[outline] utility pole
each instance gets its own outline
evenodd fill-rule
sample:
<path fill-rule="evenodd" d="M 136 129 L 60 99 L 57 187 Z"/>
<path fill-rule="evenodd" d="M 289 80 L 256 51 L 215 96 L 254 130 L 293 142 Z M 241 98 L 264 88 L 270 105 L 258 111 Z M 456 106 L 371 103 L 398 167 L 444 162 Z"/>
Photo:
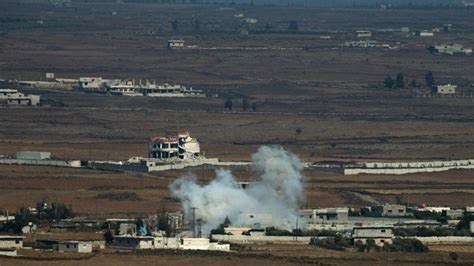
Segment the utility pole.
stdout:
<path fill-rule="evenodd" d="M 195 207 L 193 207 L 191 208 L 192 212 L 192 218 L 193 234 L 193 238 L 196 238 L 196 220 L 195 211 L 197 208 Z"/>

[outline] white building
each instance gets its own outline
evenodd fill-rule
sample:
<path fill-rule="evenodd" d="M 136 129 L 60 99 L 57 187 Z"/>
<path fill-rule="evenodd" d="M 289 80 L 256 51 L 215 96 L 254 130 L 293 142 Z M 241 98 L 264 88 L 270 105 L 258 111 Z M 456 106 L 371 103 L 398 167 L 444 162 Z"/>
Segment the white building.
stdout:
<path fill-rule="evenodd" d="M 452 55 L 457 54 L 463 54 L 468 55 L 472 54 L 472 49 L 463 47 L 463 45 L 457 44 L 442 44 L 438 45 L 434 45 L 429 49 L 433 49 L 435 53 L 442 54 Z"/>
<path fill-rule="evenodd" d="M 6 101 L 6 104 L 10 106 L 37 106 L 40 102 L 40 96 L 38 95 L 26 95 L 22 93 L 15 89 L 0 89 L 0 101 Z"/>
<path fill-rule="evenodd" d="M 23 247 L 23 241 L 24 237 L 22 236 L 16 236 L 0 235 L 0 248 L 13 248 L 18 249 Z"/>
<path fill-rule="evenodd" d="M 92 251 L 92 244 L 91 242 L 79 241 L 65 241 L 63 242 L 59 242 L 57 248 L 58 252 L 67 252 L 86 253 L 91 253 Z"/>
<path fill-rule="evenodd" d="M 209 250 L 230 251 L 230 245 L 226 244 L 211 243 L 208 238 L 171 238 L 165 237 L 143 236 L 114 236 L 114 246 L 119 248 L 134 249 L 172 249 L 195 250 Z"/>
<path fill-rule="evenodd" d="M 392 244 L 394 236 L 392 227 L 355 227 L 352 232 L 352 236 L 354 243 L 359 241 L 366 244 L 369 239 L 374 240 L 375 244 L 382 247 L 385 243 Z"/>
<path fill-rule="evenodd" d="M 447 85 L 438 85 L 437 88 L 437 93 L 440 94 L 455 94 L 457 86 L 455 85 L 449 84 L 445 84 Z"/>
<path fill-rule="evenodd" d="M 345 48 L 346 47 L 357 48 L 374 48 L 378 46 L 378 42 L 377 41 L 367 40 L 361 40 L 359 41 L 349 41 L 344 43 Z"/>
<path fill-rule="evenodd" d="M 357 37 L 360 38 L 368 38 L 372 37 L 372 32 L 370 31 L 358 30 L 360 31 L 356 31 Z"/>
<path fill-rule="evenodd" d="M 184 47 L 185 43 L 185 41 L 180 39 L 171 39 L 173 40 L 168 40 L 168 48 L 180 48 Z"/>
<path fill-rule="evenodd" d="M 13 248 L 0 248 L 0 256 L 10 256 L 14 257 L 17 256 L 17 249 Z"/>
<path fill-rule="evenodd" d="M 115 85 L 121 84 L 123 80 L 117 79 L 104 79 L 101 77 L 80 77 L 78 80 L 78 87 L 81 89 L 92 92 L 106 92 L 109 87 Z"/>
<path fill-rule="evenodd" d="M 246 18 L 241 21 L 249 24 L 255 24 L 259 21 L 257 19 L 251 18 Z"/>
<path fill-rule="evenodd" d="M 325 208 L 323 209 L 307 209 L 301 210 L 301 213 L 306 220 L 311 224 L 322 223 L 346 223 L 348 220 L 348 216 L 349 208 Z"/>
<path fill-rule="evenodd" d="M 414 34 L 417 36 L 422 37 L 433 37 L 434 35 L 435 34 L 431 31 L 427 31 L 426 30 L 422 31 L 418 31 Z"/>
<path fill-rule="evenodd" d="M 200 155 L 200 146 L 198 141 L 190 136 L 189 132 L 185 131 L 170 136 L 164 137 L 155 137 L 150 140 L 149 149 L 149 157 L 162 160 L 168 160 L 172 159 L 179 160 L 188 160 L 198 158 Z"/>

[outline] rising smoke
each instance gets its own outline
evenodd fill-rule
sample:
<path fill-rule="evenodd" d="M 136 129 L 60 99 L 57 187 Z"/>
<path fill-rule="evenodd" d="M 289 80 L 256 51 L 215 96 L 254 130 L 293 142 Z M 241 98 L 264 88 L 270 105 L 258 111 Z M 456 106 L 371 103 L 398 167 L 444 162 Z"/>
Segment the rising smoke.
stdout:
<path fill-rule="evenodd" d="M 216 178 L 207 185 L 202 186 L 198 184 L 194 176 L 182 177 L 169 186 L 175 197 L 180 198 L 185 216 L 189 219 L 191 215 L 191 208 L 195 207 L 196 218 L 201 218 L 203 222 L 202 227 L 203 233 L 208 233 L 211 229 L 217 228 L 228 216 L 233 225 L 243 225 L 247 222 L 245 214 L 260 214 L 271 215 L 271 220 L 269 225 L 286 228 L 293 228 L 298 216 L 299 205 L 304 201 L 304 178 L 301 173 L 303 165 L 298 157 L 278 146 L 274 147 L 262 146 L 252 157 L 252 167 L 255 175 L 246 189 L 241 188 L 237 183 L 231 171 L 222 169 L 216 170 Z M 300 219 L 300 225 L 305 223 Z"/>

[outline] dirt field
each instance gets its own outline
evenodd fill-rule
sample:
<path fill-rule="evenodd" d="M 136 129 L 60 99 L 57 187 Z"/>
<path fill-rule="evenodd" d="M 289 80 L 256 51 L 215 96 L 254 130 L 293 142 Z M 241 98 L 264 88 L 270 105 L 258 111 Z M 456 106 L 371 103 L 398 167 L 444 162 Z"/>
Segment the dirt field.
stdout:
<path fill-rule="evenodd" d="M 256 246 L 243 246 L 244 250 L 229 253 L 211 252 L 154 251 L 117 253 L 113 251 L 108 251 L 92 255 L 41 253 L 30 251 L 23 251 L 23 256 L 35 256 L 35 261 L 20 258 L 12 259 L 1 259 L 2 265 L 85 265 L 128 265 L 132 264 L 141 265 L 180 265 L 184 264 L 201 265 L 240 265 L 244 264 L 273 265 L 303 265 L 307 264 L 326 265 L 358 265 L 362 264 L 367 265 L 416 265 L 425 264 L 448 265 L 467 265 L 472 264 L 474 258 L 472 253 L 457 250 L 458 260 L 454 261 L 449 257 L 449 253 L 445 251 L 440 251 L 417 254 L 413 253 L 404 253 L 402 257 L 397 253 L 360 253 L 352 251 L 341 252 L 322 249 L 304 245 L 272 245 L 268 244 Z"/>
<path fill-rule="evenodd" d="M 148 138 L 172 130 L 188 130 L 200 140 L 206 156 L 227 160 L 250 160 L 250 155 L 261 145 L 282 145 L 309 162 L 324 160 L 380 160 L 451 159 L 474 158 L 473 98 L 415 98 L 410 90 L 389 90 L 370 87 L 370 83 L 380 83 L 386 75 L 404 72 L 408 83 L 412 79 L 423 82 L 426 71 L 432 71 L 439 82 L 455 82 L 461 92 L 470 93 L 473 73 L 472 56 L 433 56 L 426 51 L 426 46 L 442 42 L 459 42 L 468 47 L 473 47 L 473 9 L 420 10 L 330 9 L 291 7 L 251 7 L 237 6 L 224 11 L 215 6 L 116 4 L 75 4 L 70 8 L 54 8 L 49 5 L 29 5 L 2 0 L 0 7 L 2 41 L 0 45 L 0 79 L 43 79 L 45 72 L 54 72 L 57 77 L 102 76 L 112 78 L 155 79 L 161 82 L 176 82 L 202 89 L 216 97 L 193 99 L 128 98 L 106 95 L 40 90 L 24 90 L 64 103 L 66 107 L 16 108 L 0 108 L 0 154 L 11 155 L 20 150 L 50 150 L 54 157 L 68 159 L 125 160 L 133 156 L 146 156 Z M 167 187 L 174 179 L 191 170 L 204 183 L 213 178 L 213 169 L 195 169 L 155 174 L 115 173 L 40 167 L 0 166 L 1 209 L 13 210 L 45 198 L 67 202 L 77 213 L 130 213 L 155 211 L 164 201 L 171 209 L 179 206 L 171 197 Z M 307 207 L 341 206 L 361 206 L 372 203 L 400 202 L 461 207 L 474 204 L 473 172 L 467 171 L 399 176 L 347 176 L 307 170 Z M 340 47 L 346 40 L 355 40 L 354 30 L 374 30 L 374 39 L 390 45 L 396 49 L 353 49 Z M 443 23 L 453 23 L 453 32 L 437 32 L 433 38 L 418 38 L 405 33 L 381 33 L 377 29 L 410 27 L 411 31 L 441 27 Z M 191 47 L 174 50 L 166 49 L 166 39 L 183 38 Z M 112 201 L 108 193 L 135 193 L 135 200 Z M 241 12 L 260 21 L 255 25 L 246 25 L 232 15 Z M 242 96 L 257 104 L 257 111 L 242 111 Z M 247 180 L 253 174 L 247 169 L 234 169 L 238 180 Z M 228 96 L 234 99 L 234 111 L 224 111 L 222 105 Z M 288 21 L 298 19 L 299 32 L 287 32 Z M 170 21 L 178 20 L 178 29 L 173 30 Z M 250 35 L 240 36 L 240 29 L 247 29 Z M 330 35 L 332 40 L 321 40 L 319 35 Z"/>

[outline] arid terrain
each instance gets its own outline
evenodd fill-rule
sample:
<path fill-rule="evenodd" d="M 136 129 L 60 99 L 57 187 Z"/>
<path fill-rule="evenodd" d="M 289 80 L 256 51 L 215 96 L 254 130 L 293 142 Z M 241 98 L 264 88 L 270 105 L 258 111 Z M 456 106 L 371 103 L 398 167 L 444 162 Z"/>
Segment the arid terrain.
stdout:
<path fill-rule="evenodd" d="M 170 131 L 189 130 L 199 141 L 206 156 L 224 161 L 250 161 L 252 155 L 261 145 L 281 145 L 299 156 L 304 162 L 393 160 L 404 161 L 439 159 L 474 159 L 474 79 L 473 56 L 442 56 L 430 54 L 426 48 L 432 44 L 460 42 L 467 47 L 474 47 L 474 9 L 390 10 L 368 9 L 338 9 L 237 5 L 229 9 L 212 5 L 114 4 L 75 3 L 70 7 L 55 8 L 47 4 L 28 5 L 11 1 L 0 1 L 0 79 L 43 80 L 46 72 L 54 72 L 57 77 L 101 76 L 106 78 L 145 79 L 181 84 L 204 90 L 209 96 L 204 98 L 174 98 L 124 97 L 65 90 L 24 89 L 45 99 L 64 103 L 64 107 L 0 107 L 0 155 L 10 156 L 21 150 L 50 151 L 55 158 L 85 160 L 126 160 L 131 157 L 147 155 L 149 138 Z M 162 208 L 178 210 L 180 206 L 167 187 L 179 177 L 191 173 L 203 184 L 213 179 L 215 169 L 206 166 L 158 173 L 122 173 L 92 170 L 34 166 L 0 165 L 0 210 L 15 211 L 22 206 L 33 206 L 42 199 L 64 202 L 77 214 L 91 217 L 126 216 L 155 212 Z M 469 170 L 403 175 L 364 175 L 350 176 L 306 169 L 306 206 L 314 208 L 343 206 L 358 207 L 385 202 L 457 207 L 474 206 L 474 172 Z M 254 249 L 228 255 L 139 254 L 101 253 L 85 260 L 89 264 L 117 265 L 130 264 L 194 264 L 199 265 L 230 264 L 331 264 L 416 265 L 430 263 L 449 264 L 450 247 L 439 247 L 428 254 L 364 254 L 330 251 L 317 248 L 265 245 Z M 385 89 L 382 83 L 386 76 L 404 72 L 407 83 L 414 79 L 423 84 L 427 71 L 432 71 L 438 83 L 456 83 L 465 97 L 420 97 L 415 95 L 427 88 Z M 374 40 L 391 45 L 392 49 L 373 48 L 363 49 L 341 47 L 345 41 L 355 40 L 354 30 L 374 30 Z M 379 29 L 408 27 L 413 31 L 443 27 L 444 22 L 453 24 L 452 32 L 440 32 L 428 39 L 400 32 L 375 32 Z M 0 264 L 64 265 L 61 260 L 35 262 L 15 259 L 1 259 Z M 249 180 L 253 175 L 250 167 L 231 167 L 239 181 Z M 167 39 L 182 38 L 189 47 L 171 50 L 166 47 Z M 463 247 L 458 263 L 474 261 L 472 247 Z M 232 15 L 240 13 L 259 20 L 250 26 Z M 293 19 L 299 23 L 299 32 L 288 32 L 288 23 Z M 242 108 L 243 97 L 256 104 L 256 110 Z M 231 97 L 235 105 L 232 111 L 224 110 L 224 101 Z M 179 24 L 175 30 L 171 26 L 173 19 Z M 320 35 L 330 35 L 331 39 L 320 39 Z"/>

